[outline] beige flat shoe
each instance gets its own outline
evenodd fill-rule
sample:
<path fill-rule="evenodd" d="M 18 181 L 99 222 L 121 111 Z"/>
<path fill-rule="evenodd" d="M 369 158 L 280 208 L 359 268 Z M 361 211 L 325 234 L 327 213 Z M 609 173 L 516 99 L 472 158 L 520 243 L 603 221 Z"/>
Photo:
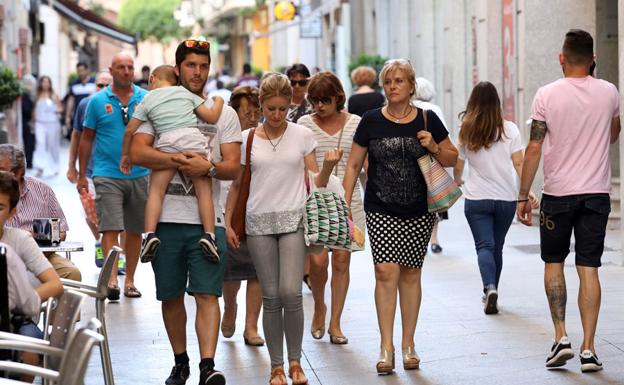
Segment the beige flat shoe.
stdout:
<path fill-rule="evenodd" d="M 314 327 L 314 316 L 313 318 L 311 326 L 311 333 L 313 338 L 318 340 L 323 338 L 325 334 L 325 319 L 327 310 L 327 306 L 326 305 L 324 306 L 325 310 L 323 318 L 323 323 L 322 325 L 318 327 Z"/>
<path fill-rule="evenodd" d="M 231 324 L 227 324 L 223 322 L 221 324 L 221 330 L 222 334 L 225 338 L 229 338 L 233 336 L 235 332 L 236 328 L 236 324 L 237 310 L 237 306 L 236 304 L 234 311 L 233 323 Z"/>
<path fill-rule="evenodd" d="M 414 347 L 411 346 L 406 348 L 402 349 L 403 362 L 403 366 L 405 370 L 410 370 L 419 369 L 420 359 L 416 352 L 415 353 Z"/>
<path fill-rule="evenodd" d="M 243 335 L 245 345 L 254 346 L 262 346 L 265 344 L 265 340 L 261 337 L 257 335 L 250 337 Z"/>
<path fill-rule="evenodd" d="M 331 333 L 327 333 L 329 334 L 330 343 L 339 345 L 348 344 L 348 338 L 345 336 L 340 336 L 332 335 Z"/>

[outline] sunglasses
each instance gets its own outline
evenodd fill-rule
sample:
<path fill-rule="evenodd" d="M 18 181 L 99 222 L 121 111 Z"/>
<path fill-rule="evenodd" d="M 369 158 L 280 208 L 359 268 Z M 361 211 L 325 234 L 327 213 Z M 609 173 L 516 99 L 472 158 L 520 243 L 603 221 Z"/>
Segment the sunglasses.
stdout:
<path fill-rule="evenodd" d="M 124 125 L 127 126 L 127 125 L 129 121 L 129 117 L 128 106 L 124 106 L 120 104 L 120 108 L 122 113 L 122 120 Z"/>
<path fill-rule="evenodd" d="M 209 41 L 201 40 L 188 39 L 183 42 L 184 46 L 188 48 L 194 48 L 209 49 L 210 47 Z"/>
<path fill-rule="evenodd" d="M 319 102 L 325 105 L 327 105 L 331 104 L 332 100 L 332 98 L 330 97 L 308 97 L 308 101 L 313 105 L 317 105 Z"/>
<path fill-rule="evenodd" d="M 408 59 L 402 58 L 398 58 L 400 59 L 392 59 L 388 60 L 383 64 L 386 65 L 398 64 L 401 65 L 411 65 L 411 61 Z"/>
<path fill-rule="evenodd" d="M 97 83 L 96 86 L 98 88 L 103 88 L 109 85 L 107 84 L 101 83 Z"/>
<path fill-rule="evenodd" d="M 303 79 L 301 80 L 290 80 L 291 86 L 294 87 L 297 85 L 298 85 L 301 87 L 303 87 L 308 84 L 309 80 L 310 79 Z"/>

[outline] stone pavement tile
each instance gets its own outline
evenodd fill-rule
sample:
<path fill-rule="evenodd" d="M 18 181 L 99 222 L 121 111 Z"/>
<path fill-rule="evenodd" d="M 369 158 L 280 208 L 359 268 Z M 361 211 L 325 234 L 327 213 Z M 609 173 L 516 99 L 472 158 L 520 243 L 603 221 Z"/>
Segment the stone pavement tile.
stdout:
<path fill-rule="evenodd" d="M 484 316 L 481 302 L 482 288 L 472 237 L 463 213 L 463 201 L 450 211 L 450 220 L 441 223 L 439 231 L 444 253 L 427 255 L 423 272 L 423 300 L 415 338 L 417 351 L 423 360 L 419 371 L 404 372 L 399 353 L 396 360 L 396 374 L 378 377 L 375 370 L 380 344 L 374 300 L 374 273 L 370 251 L 354 253 L 351 263 L 351 283 L 342 320 L 342 329 L 351 342 L 343 347 L 330 344 L 327 335 L 320 341 L 312 339 L 309 332 L 313 309 L 312 294 L 304 286 L 303 295 L 305 316 L 302 366 L 312 384 L 335 385 L 402 384 L 435 385 L 480 385 L 494 383 L 498 385 L 624 385 L 624 272 L 624 268 L 615 263 L 621 252 L 619 233 L 608 232 L 607 244 L 611 249 L 600 272 L 603 289 L 602 308 L 597 331 L 596 348 L 606 370 L 591 375 L 581 374 L 578 356 L 570 361 L 565 370 L 549 371 L 543 367 L 552 341 L 552 324 L 543 285 L 543 266 L 539 252 L 539 228 L 511 225 L 504 251 L 504 264 L 499 293 L 500 315 Z M 116 385 L 162 385 L 173 364 L 173 357 L 162 321 L 160 303 L 156 301 L 152 269 L 141 263 L 135 280 L 144 297 L 135 301 L 124 298 L 118 303 L 107 305 L 107 319 Z M 239 315 L 236 334 L 230 339 L 219 338 L 215 365 L 225 373 L 229 384 L 239 385 L 267 384 L 269 375 L 269 359 L 266 347 L 254 348 L 243 345 L 242 332 L 244 325 L 244 284 L 239 293 Z M 69 240 L 85 241 L 85 252 L 74 254 L 73 260 L 83 273 L 84 282 L 96 283 L 99 270 L 93 264 L 93 239 L 85 226 L 75 188 L 60 177 L 48 181 L 53 185 L 70 225 Z M 567 329 L 576 351 L 582 339 L 582 330 L 577 304 L 578 281 L 572 252 L 565 267 L 568 289 Z M 199 351 L 194 329 L 195 304 L 191 297 L 186 297 L 188 348 L 191 363 L 191 377 L 186 384 L 195 385 L 198 381 Z M 90 362 L 85 385 L 103 384 L 99 353 L 96 349 Z M 394 332 L 394 344 L 398 354 L 401 346 L 401 324 L 398 308 Z M 94 315 L 93 300 L 86 300 L 82 314 L 83 321 Z M 330 292 L 328 283 L 325 301 L 329 306 Z"/>

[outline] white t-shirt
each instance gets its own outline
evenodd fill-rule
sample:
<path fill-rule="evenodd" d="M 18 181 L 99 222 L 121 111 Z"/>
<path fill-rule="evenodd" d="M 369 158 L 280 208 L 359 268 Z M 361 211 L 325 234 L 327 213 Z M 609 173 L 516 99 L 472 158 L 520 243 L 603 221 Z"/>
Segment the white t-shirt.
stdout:
<path fill-rule="evenodd" d="M 42 252 L 34 239 L 30 233 L 24 230 L 17 228 L 5 227 L 0 242 L 4 243 L 10 246 L 23 261 L 29 273 L 30 282 L 33 287 L 38 287 L 41 283 L 37 277 L 47 270 L 54 268 Z"/>
<path fill-rule="evenodd" d="M 16 313 L 31 317 L 36 317 L 40 313 L 41 300 L 29 281 L 28 272 L 23 259 L 19 257 L 10 245 L 3 243 L 0 246 L 6 247 L 6 258 L 8 285 L 9 303 L 9 309 L 11 313 Z"/>
<path fill-rule="evenodd" d="M 501 141 L 494 143 L 488 149 L 483 148 L 475 152 L 468 150 L 465 145 L 459 144 L 459 158 L 466 161 L 469 165 L 468 178 L 465 179 L 464 194 L 467 199 L 478 200 L 486 199 L 510 201 L 516 201 L 518 192 L 516 172 L 511 159 L 512 154 L 522 150 L 522 144 L 519 129 L 513 122 L 504 121 L 504 133 Z"/>
<path fill-rule="evenodd" d="M 159 222 L 168 223 L 201 224 L 197 203 L 197 199 L 191 178 L 186 176 L 179 171 L 169 184 L 163 203 L 161 216 Z M 211 148 L 211 162 L 218 163 L 222 161 L 221 144 L 241 142 L 241 130 L 238 117 L 233 108 L 224 105 L 221 115 L 214 126 L 200 121 L 198 128 L 206 136 L 207 148 Z M 221 184 L 218 180 L 212 179 L 212 191 L 214 208 L 216 219 L 214 224 L 218 227 L 224 227 L 223 208 L 220 204 Z M 154 135 L 154 131 L 149 122 L 144 122 L 135 133 L 141 133 Z M 212 99 L 206 99 L 205 104 L 210 107 L 213 103 Z"/>
<path fill-rule="evenodd" d="M 303 126 L 288 122 L 288 126 L 281 139 L 270 141 L 255 135 L 253 139 L 251 154 L 251 173 L 250 190 L 246 210 L 246 234 L 251 235 L 260 235 L 277 234 L 293 232 L 300 228 L 303 215 L 303 209 L 307 195 L 304 176 L 305 169 L 304 158 L 315 150 L 317 144 L 311 131 Z M 243 144 L 241 148 L 241 164 L 246 164 L 246 142 L 250 130 L 245 130 L 243 134 Z M 274 150 L 273 145 L 280 141 Z"/>

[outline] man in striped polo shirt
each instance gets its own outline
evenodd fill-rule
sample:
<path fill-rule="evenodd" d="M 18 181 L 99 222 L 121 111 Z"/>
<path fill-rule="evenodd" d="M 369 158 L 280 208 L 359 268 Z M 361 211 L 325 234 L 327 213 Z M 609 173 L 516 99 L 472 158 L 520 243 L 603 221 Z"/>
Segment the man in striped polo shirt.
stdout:
<path fill-rule="evenodd" d="M 66 218 L 52 188 L 40 180 L 25 175 L 26 166 L 24 152 L 11 144 L 0 144 L 0 170 L 13 173 L 18 182 L 20 190 L 20 198 L 16 208 L 16 215 L 6 221 L 6 227 L 20 228 L 31 233 L 33 229 L 33 219 L 38 218 L 59 218 L 61 236 L 61 240 L 65 240 L 68 229 Z M 80 281 L 81 274 L 78 268 L 69 260 L 56 253 L 44 253 L 59 277 Z"/>

